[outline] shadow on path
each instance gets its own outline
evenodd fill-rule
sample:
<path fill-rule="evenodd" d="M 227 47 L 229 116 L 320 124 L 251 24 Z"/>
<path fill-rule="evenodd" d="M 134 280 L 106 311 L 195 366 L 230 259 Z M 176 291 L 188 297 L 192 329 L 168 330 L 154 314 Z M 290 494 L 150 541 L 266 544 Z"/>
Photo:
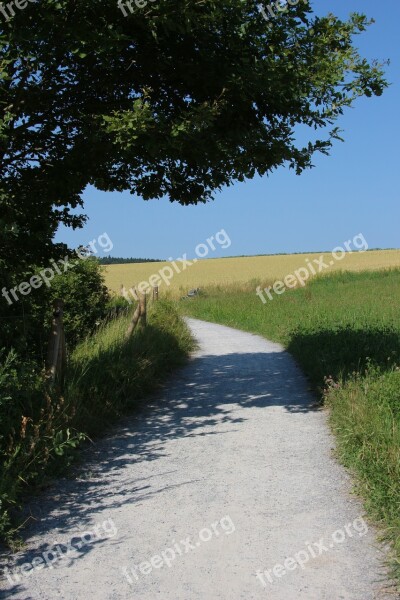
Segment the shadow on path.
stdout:
<path fill-rule="evenodd" d="M 108 508 L 114 509 L 127 504 L 141 503 L 174 487 L 191 485 L 196 479 L 170 485 L 173 469 L 133 480 L 128 473 L 125 479 L 123 471 L 133 463 L 155 461 L 169 455 L 168 442 L 178 438 L 221 435 L 237 430 L 246 418 L 245 408 L 261 408 L 279 406 L 292 413 L 304 413 L 321 409 L 320 405 L 310 393 L 305 379 L 287 352 L 276 352 L 238 353 L 195 357 L 168 382 L 159 393 L 148 400 L 137 414 L 124 419 L 104 438 L 99 440 L 85 452 L 85 461 L 74 479 L 61 479 L 41 497 L 33 499 L 29 508 L 34 521 L 26 530 L 27 539 L 54 530 L 61 539 L 73 539 L 87 527 L 89 531 L 94 520 L 99 523 L 104 520 Z M 34 547 L 27 551 L 18 553 L 13 567 L 29 562 L 50 548 L 32 543 Z M 86 546 L 76 555 L 66 557 L 66 561 L 75 562 L 84 554 L 92 551 L 95 545 L 110 539 L 106 538 Z M 17 585 L 9 595 L 19 591 Z"/>

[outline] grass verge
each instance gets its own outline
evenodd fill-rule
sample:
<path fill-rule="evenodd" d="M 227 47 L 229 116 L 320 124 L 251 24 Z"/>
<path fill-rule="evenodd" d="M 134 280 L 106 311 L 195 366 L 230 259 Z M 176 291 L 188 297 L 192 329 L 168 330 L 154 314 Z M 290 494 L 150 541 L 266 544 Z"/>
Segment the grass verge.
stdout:
<path fill-rule="evenodd" d="M 71 358 L 66 396 L 75 409 L 74 422 L 76 428 L 91 436 L 99 433 L 113 420 L 135 407 L 139 399 L 152 390 L 173 370 L 184 363 L 194 343 L 186 325 L 180 317 L 173 302 L 161 300 L 149 308 L 147 327 L 141 331 L 140 326 L 128 342 L 124 337 L 131 316 L 116 319 L 101 328 L 96 335 L 80 344 L 74 351 Z"/>
<path fill-rule="evenodd" d="M 23 371 L 13 352 L 0 361 L 0 413 L 1 417 L 0 440 L 0 537 L 10 545 L 15 540 L 20 506 L 27 494 L 43 486 L 49 478 L 64 472 L 75 457 L 77 446 L 85 439 L 99 434 L 122 415 L 133 410 L 146 394 L 153 390 L 176 368 L 183 364 L 194 344 L 190 333 L 184 322 L 179 316 L 174 302 L 160 301 L 151 306 L 148 312 L 148 326 L 144 329 L 137 329 L 128 341 L 125 336 L 130 316 L 116 318 L 100 326 L 96 333 L 79 344 L 73 351 L 69 361 L 64 395 L 50 395 L 43 387 L 42 378 L 28 364 Z"/>
<path fill-rule="evenodd" d="M 181 303 L 182 311 L 191 316 L 260 334 L 274 341 L 281 342 L 297 360 L 317 392 L 330 408 L 330 421 L 338 442 L 338 457 L 356 475 L 357 489 L 364 499 L 367 512 L 381 526 L 385 539 L 391 542 L 393 554 L 391 563 L 394 575 L 400 584 L 400 305 L 400 269 L 386 271 L 358 273 L 340 273 L 315 279 L 306 287 L 288 291 L 264 305 L 255 293 L 256 282 L 246 288 L 236 286 L 207 288 L 201 296 Z"/>

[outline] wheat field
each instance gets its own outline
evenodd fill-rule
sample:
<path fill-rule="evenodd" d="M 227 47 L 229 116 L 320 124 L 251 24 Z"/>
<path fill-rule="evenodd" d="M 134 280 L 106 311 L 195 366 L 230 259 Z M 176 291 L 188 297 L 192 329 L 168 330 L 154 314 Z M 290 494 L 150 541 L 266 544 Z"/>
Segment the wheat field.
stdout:
<path fill-rule="evenodd" d="M 322 254 L 313 253 L 307 254 L 278 255 L 209 259 L 199 260 L 179 273 L 175 272 L 168 285 L 162 280 L 160 284 L 160 293 L 170 290 L 172 297 L 184 294 L 190 289 L 210 285 L 245 284 L 250 282 L 260 284 L 270 284 L 303 267 L 307 266 L 307 261 L 317 260 Z M 333 260 L 331 253 L 323 253 L 324 261 L 330 266 L 322 271 L 326 274 L 339 270 L 358 271 L 385 269 L 395 267 L 400 267 L 400 250 L 380 250 L 376 251 L 346 253 L 341 261 Z M 122 284 L 127 289 L 144 281 L 148 281 L 150 277 L 158 274 L 160 270 L 171 265 L 167 262 L 154 262 L 149 263 L 110 265 L 104 267 L 106 284 L 111 291 L 119 294 Z M 182 264 L 177 262 L 179 268 Z"/>

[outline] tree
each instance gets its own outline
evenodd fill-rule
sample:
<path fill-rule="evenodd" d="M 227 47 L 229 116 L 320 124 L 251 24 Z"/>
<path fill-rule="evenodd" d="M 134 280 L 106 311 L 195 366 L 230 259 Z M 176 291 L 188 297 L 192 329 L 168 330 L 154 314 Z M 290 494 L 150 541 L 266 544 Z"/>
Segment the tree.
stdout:
<path fill-rule="evenodd" d="M 364 15 L 352 14 L 347 23 L 330 14 L 323 18 L 314 16 L 308 2 L 298 3 L 268 25 L 253 0 L 174 0 L 130 3 L 131 8 L 114 0 L 42 0 L 17 10 L 8 22 L 3 19 L 0 40 L 0 90 L 2 106 L 0 133 L 2 259 L 9 265 L 34 259 L 38 263 L 55 250 L 50 244 L 58 223 L 79 227 L 85 218 L 70 210 L 82 206 L 81 193 L 89 183 L 103 190 L 129 190 L 147 200 L 164 196 L 185 205 L 208 201 L 223 186 L 270 172 L 285 164 L 300 173 L 311 166 L 314 152 L 328 153 L 334 139 L 339 137 L 335 121 L 360 96 L 380 95 L 386 86 L 382 64 L 367 62 L 353 46 L 353 38 L 371 23 Z M 295 137 L 297 125 L 310 127 L 310 142 L 304 147 L 297 147 Z M 322 134 L 312 141 L 316 130 Z"/>

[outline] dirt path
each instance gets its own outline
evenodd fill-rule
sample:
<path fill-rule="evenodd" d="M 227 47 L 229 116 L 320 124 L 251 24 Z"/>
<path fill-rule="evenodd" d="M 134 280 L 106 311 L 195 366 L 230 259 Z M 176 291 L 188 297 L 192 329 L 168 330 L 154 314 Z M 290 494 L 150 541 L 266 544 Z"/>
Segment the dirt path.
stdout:
<path fill-rule="evenodd" d="M 126 421 L 89 451 L 85 467 L 77 480 L 61 480 L 49 493 L 31 506 L 37 522 L 29 531 L 28 550 L 17 555 L 17 562 L 2 579 L 3 597 L 21 600 L 90 599 L 191 600 L 238 599 L 301 600 L 370 600 L 395 596 L 383 593 L 385 573 L 381 565 L 384 554 L 371 529 L 367 530 L 361 505 L 350 493 L 349 478 L 331 457 L 333 441 L 327 427 L 325 412 L 316 409 L 305 381 L 289 355 L 282 348 L 259 337 L 224 327 L 190 319 L 189 323 L 201 345 L 193 360 L 170 382 L 141 414 Z M 25 563 L 24 574 L 15 570 Z"/>

